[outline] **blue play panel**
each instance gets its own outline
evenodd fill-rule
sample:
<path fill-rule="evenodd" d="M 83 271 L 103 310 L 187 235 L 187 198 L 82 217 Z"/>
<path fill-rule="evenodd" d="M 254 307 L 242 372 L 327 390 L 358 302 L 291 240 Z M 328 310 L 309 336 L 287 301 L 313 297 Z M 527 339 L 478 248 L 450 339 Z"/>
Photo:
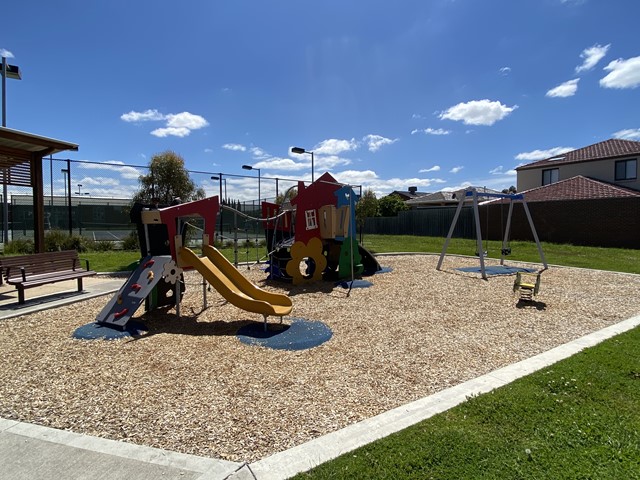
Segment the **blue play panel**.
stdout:
<path fill-rule="evenodd" d="M 329 340 L 332 336 L 332 330 L 324 323 L 317 321 L 310 321 L 298 318 L 294 318 L 291 325 L 277 324 L 268 324 L 267 332 L 264 329 L 264 323 L 258 322 L 249 324 L 239 329 L 237 333 L 238 339 L 243 343 L 249 345 L 256 345 L 279 350 L 301 350 L 313 348 Z"/>
<path fill-rule="evenodd" d="M 498 265 L 496 266 L 486 266 L 485 271 L 486 275 L 512 275 L 518 272 L 535 272 L 538 270 L 528 268 L 518 267 L 504 266 Z M 464 267 L 458 268 L 455 270 L 472 273 L 481 273 L 480 265 L 476 267 Z"/>
<path fill-rule="evenodd" d="M 98 339 L 107 340 L 112 340 L 130 337 L 137 337 L 148 331 L 143 324 L 135 322 L 128 322 L 124 330 L 120 330 L 115 328 L 102 325 L 95 322 L 87 324 L 76 329 L 73 334 L 73 338 L 87 340 L 94 340 Z"/>

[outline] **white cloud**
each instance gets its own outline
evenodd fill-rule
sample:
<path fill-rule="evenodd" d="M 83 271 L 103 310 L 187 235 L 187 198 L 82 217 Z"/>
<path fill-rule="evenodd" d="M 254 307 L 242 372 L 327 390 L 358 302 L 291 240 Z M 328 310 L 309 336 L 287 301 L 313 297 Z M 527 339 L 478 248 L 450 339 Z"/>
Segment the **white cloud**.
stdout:
<path fill-rule="evenodd" d="M 462 166 L 455 166 L 457 167 L 453 167 L 449 172 L 450 173 L 456 174 L 461 171 L 464 167 Z"/>
<path fill-rule="evenodd" d="M 154 109 L 149 109 L 143 112 L 131 111 L 120 116 L 121 120 L 131 123 L 136 123 L 150 121 L 166 121 L 166 126 L 162 128 L 157 128 L 149 133 L 157 137 L 164 137 L 171 136 L 184 137 L 188 136 L 192 130 L 200 129 L 209 125 L 205 118 L 201 116 L 187 112 L 183 112 L 176 114 L 169 114 L 165 115 Z"/>
<path fill-rule="evenodd" d="M 555 147 L 545 150 L 534 150 L 530 152 L 526 152 L 520 153 L 515 156 L 515 159 L 519 160 L 530 161 L 540 160 L 560 155 L 569 151 L 576 150 L 572 147 Z"/>
<path fill-rule="evenodd" d="M 427 169 L 421 169 L 420 168 L 419 173 L 426 173 L 436 171 L 440 171 L 441 167 L 438 165 L 436 165 Z"/>
<path fill-rule="evenodd" d="M 213 153 L 213 149 L 209 148 L 205 148 L 204 151 L 206 153 Z"/>
<path fill-rule="evenodd" d="M 428 127 L 430 128 L 422 129 L 416 129 L 411 132 L 412 135 L 418 133 L 424 133 L 428 135 L 437 135 L 435 136 L 444 135 L 448 135 L 452 132 L 450 130 L 446 130 L 441 128 L 435 129 Z"/>
<path fill-rule="evenodd" d="M 207 121 L 200 115 L 192 114 L 188 112 L 182 112 L 178 114 L 169 114 L 164 117 L 167 121 L 167 127 L 174 128 L 185 128 L 192 130 L 200 129 L 209 125 Z"/>
<path fill-rule="evenodd" d="M 381 147 L 385 145 L 389 145 L 394 143 L 399 139 L 391 139 L 378 135 L 370 134 L 363 137 L 363 141 L 367 144 L 369 152 L 377 152 Z"/>
<path fill-rule="evenodd" d="M 489 171 L 490 174 L 495 175 L 503 174 L 503 166 L 501 165 Z"/>
<path fill-rule="evenodd" d="M 629 140 L 640 141 L 640 128 L 636 129 L 626 129 L 615 132 L 613 135 L 614 138 L 621 139 Z"/>
<path fill-rule="evenodd" d="M 242 151 L 242 152 L 246 151 L 246 147 L 244 145 L 232 143 L 228 143 L 223 145 L 222 144 L 222 148 L 227 150 L 234 151 Z"/>
<path fill-rule="evenodd" d="M 501 75 L 506 76 L 510 74 L 511 70 L 511 68 L 507 66 L 499 68 L 499 71 Z"/>
<path fill-rule="evenodd" d="M 640 56 L 627 59 L 618 59 L 611 62 L 603 69 L 610 72 L 599 81 L 600 85 L 605 88 L 617 88 L 621 89 L 630 88 L 637 88 L 640 84 Z"/>
<path fill-rule="evenodd" d="M 585 49 L 584 49 L 580 56 L 583 60 L 583 63 L 575 68 L 575 72 L 579 73 L 590 70 L 606 55 L 610 47 L 610 44 L 603 46 L 597 44 L 593 46 Z"/>
<path fill-rule="evenodd" d="M 153 135 L 157 137 L 163 138 L 168 136 L 185 137 L 189 135 L 191 131 L 186 127 L 166 127 L 164 128 L 159 128 L 154 130 L 150 132 L 152 136 Z"/>
<path fill-rule="evenodd" d="M 250 151 L 253 157 L 253 158 L 260 159 L 267 159 L 271 157 L 268 153 L 261 148 L 259 147 L 251 147 Z"/>
<path fill-rule="evenodd" d="M 347 151 L 357 150 L 358 144 L 355 139 L 352 138 L 351 140 L 330 139 L 324 140 L 317 145 L 313 150 L 315 154 L 322 155 L 320 154 L 335 155 Z"/>
<path fill-rule="evenodd" d="M 415 113 L 413 114 L 412 115 L 412 119 L 422 119 L 424 118 L 421 114 L 417 114 Z"/>
<path fill-rule="evenodd" d="M 491 126 L 497 121 L 501 120 L 518 108 L 518 106 L 509 107 L 500 103 L 499 101 L 491 101 L 487 99 L 477 100 L 464 103 L 460 103 L 451 107 L 439 115 L 439 119 L 447 119 L 457 121 L 463 121 L 464 124 L 471 125 L 480 125 Z"/>
<path fill-rule="evenodd" d="M 5 49 L 0 49 L 0 57 L 10 58 L 14 58 L 14 57 L 13 53 Z"/>
<path fill-rule="evenodd" d="M 551 89 L 546 92 L 545 96 L 550 97 L 569 97 L 575 95 L 578 87 L 579 77 L 565 82 Z"/>
<path fill-rule="evenodd" d="M 149 109 L 143 112 L 131 111 L 127 113 L 121 115 L 121 119 L 126 122 L 135 122 L 133 123 L 148 121 L 160 121 L 165 119 L 165 116 L 159 112 L 155 109 Z"/>
<path fill-rule="evenodd" d="M 94 170 L 106 170 L 118 172 L 123 179 L 133 180 L 137 180 L 142 173 L 142 171 L 130 166 L 125 166 L 119 161 L 114 161 L 110 162 L 96 164 L 87 164 L 88 167 Z"/>

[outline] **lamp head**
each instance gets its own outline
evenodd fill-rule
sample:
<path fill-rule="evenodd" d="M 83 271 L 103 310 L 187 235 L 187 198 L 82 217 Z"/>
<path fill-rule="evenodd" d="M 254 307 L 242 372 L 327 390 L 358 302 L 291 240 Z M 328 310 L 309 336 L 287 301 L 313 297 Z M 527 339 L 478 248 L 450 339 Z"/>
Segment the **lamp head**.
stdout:
<path fill-rule="evenodd" d="M 300 154 L 307 153 L 305 149 L 300 147 L 292 147 L 291 150 L 292 153 Z"/>
<path fill-rule="evenodd" d="M 249 170 L 253 170 L 253 167 L 250 165 L 242 165 L 242 169 Z"/>

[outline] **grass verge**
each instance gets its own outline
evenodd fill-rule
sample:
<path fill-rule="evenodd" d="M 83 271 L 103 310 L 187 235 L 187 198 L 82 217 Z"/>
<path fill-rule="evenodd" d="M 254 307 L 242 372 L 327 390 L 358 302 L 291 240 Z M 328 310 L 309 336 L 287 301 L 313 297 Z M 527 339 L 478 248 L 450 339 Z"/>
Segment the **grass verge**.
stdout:
<path fill-rule="evenodd" d="M 395 434 L 351 452 L 294 478 L 325 479 L 384 479 L 421 478 L 453 479 L 472 478 L 565 479 L 614 478 L 640 478 L 640 327 L 630 331 L 487 394 L 471 398 L 457 407 Z"/>

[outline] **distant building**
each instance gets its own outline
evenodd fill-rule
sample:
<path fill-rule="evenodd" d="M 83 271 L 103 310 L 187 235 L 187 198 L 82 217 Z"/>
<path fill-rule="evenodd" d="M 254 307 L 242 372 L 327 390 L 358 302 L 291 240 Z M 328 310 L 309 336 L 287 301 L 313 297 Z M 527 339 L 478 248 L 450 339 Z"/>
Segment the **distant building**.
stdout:
<path fill-rule="evenodd" d="M 456 195 L 458 191 L 440 191 L 433 193 L 424 195 L 416 198 L 410 199 L 405 202 L 410 208 L 415 209 L 439 206 L 446 206 L 457 205 L 459 200 Z M 474 187 L 478 193 L 502 193 L 495 190 L 489 189 L 485 187 Z M 473 200 L 469 197 L 468 202 Z"/>
<path fill-rule="evenodd" d="M 517 190 L 522 192 L 578 176 L 587 177 L 625 188 L 640 190 L 640 181 L 638 177 L 638 159 L 640 155 L 640 142 L 620 139 L 611 139 L 542 160 L 530 163 L 516 168 L 517 176 Z"/>
<path fill-rule="evenodd" d="M 428 195 L 428 192 L 419 192 L 418 187 L 412 186 L 406 191 L 401 191 L 395 190 L 388 195 L 398 195 L 404 201 L 417 198 L 421 196 Z"/>

